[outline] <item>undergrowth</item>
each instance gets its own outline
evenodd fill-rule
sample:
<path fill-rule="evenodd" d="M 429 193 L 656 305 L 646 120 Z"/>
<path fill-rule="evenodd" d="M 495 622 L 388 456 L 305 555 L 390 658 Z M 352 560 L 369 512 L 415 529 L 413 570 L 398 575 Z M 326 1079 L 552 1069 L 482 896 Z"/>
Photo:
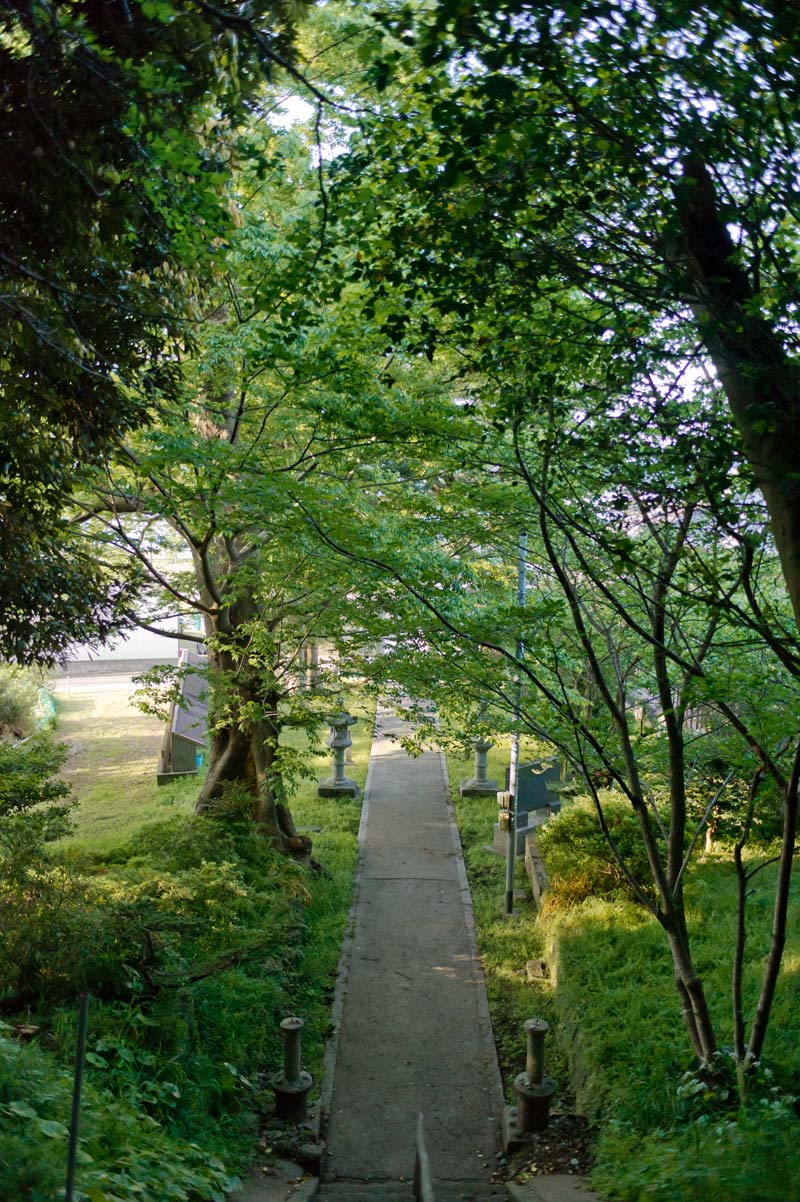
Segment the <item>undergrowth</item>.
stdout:
<path fill-rule="evenodd" d="M 526 1017 L 539 1016 L 551 1023 L 547 1069 L 562 1090 L 573 1090 L 577 1108 L 597 1122 L 600 1133 L 592 1185 L 610 1202 L 800 1202 L 800 1040 L 800 944 L 796 901 L 790 914 L 788 939 L 763 1059 L 754 1075 L 746 1105 L 741 1107 L 728 1057 L 722 1052 L 713 1085 L 697 1069 L 683 1025 L 664 934 L 653 918 L 631 899 L 623 879 L 616 875 L 607 856 L 593 858 L 593 831 L 580 843 L 589 808 L 582 805 L 563 825 L 573 833 L 553 857 L 557 887 L 541 914 L 530 901 L 517 901 L 515 918 L 503 917 L 504 864 L 487 850 L 497 809 L 494 799 L 455 799 L 474 903 L 476 923 L 507 1096 L 524 1054 L 520 1026 Z M 723 850 L 694 864 L 687 880 L 687 907 L 697 969 L 704 979 L 721 1042 L 731 1038 L 730 981 L 736 887 L 733 869 Z M 748 902 L 748 939 L 744 989 L 746 1011 L 752 1015 L 770 934 L 775 866 L 760 871 Z M 546 961 L 550 979 L 528 982 L 525 961 L 538 955 Z M 622 813 L 617 828 L 628 851 L 630 827 Z M 451 758 L 453 784 L 469 767 Z M 495 763 L 490 774 L 499 780 L 501 767 Z M 542 843 L 559 843 L 552 832 Z"/>
<path fill-rule="evenodd" d="M 54 1202 L 63 1195 L 78 991 L 91 993 L 76 1202 L 204 1202 L 223 1198 L 252 1156 L 260 1118 L 273 1105 L 269 1079 L 281 1065 L 280 1019 L 293 1012 L 304 1018 L 304 1061 L 319 1087 L 334 976 L 351 895 L 360 804 L 346 798 L 317 799 L 314 781 L 300 784 L 291 806 L 298 826 L 312 831 L 314 854 L 325 870 L 318 874 L 277 853 L 254 833 L 234 795 L 214 814 L 149 823 L 115 846 L 74 843 L 40 851 L 31 877 L 3 883 L 0 901 L 13 908 L 15 960 L 6 959 L 0 973 L 0 1006 L 6 1020 L 0 1033 L 0 1198 L 23 1202 Z M 364 781 L 371 722 L 362 721 L 351 774 Z"/>

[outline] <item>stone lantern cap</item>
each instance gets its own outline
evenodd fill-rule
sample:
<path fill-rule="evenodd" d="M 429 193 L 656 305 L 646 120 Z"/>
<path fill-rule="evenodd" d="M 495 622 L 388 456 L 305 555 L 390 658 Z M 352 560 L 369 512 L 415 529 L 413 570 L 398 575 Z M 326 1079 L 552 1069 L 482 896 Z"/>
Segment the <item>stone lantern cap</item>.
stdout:
<path fill-rule="evenodd" d="M 329 747 L 345 749 L 353 744 L 348 729 L 357 723 L 358 719 L 343 709 L 336 714 L 328 716 L 326 720 L 332 728 L 332 732 L 327 741 Z"/>

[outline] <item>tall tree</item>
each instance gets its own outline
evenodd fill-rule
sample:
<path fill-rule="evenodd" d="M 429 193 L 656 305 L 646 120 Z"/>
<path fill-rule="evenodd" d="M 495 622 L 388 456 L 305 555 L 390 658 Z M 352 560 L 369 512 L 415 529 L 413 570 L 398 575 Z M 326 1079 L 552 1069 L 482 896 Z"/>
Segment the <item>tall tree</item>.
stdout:
<path fill-rule="evenodd" d="M 668 337 L 657 376 L 625 374 L 626 390 L 616 393 L 605 355 L 587 355 L 585 302 L 577 293 L 561 293 L 561 338 L 550 356 L 532 318 L 504 311 L 504 331 L 485 338 L 496 319 L 491 306 L 473 312 L 474 344 L 458 328 L 449 362 L 474 362 L 474 371 L 453 381 L 454 400 L 437 422 L 420 422 L 404 469 L 411 486 L 397 489 L 394 523 L 352 522 L 347 543 L 335 532 L 322 532 L 330 546 L 387 574 L 385 634 L 391 636 L 391 654 L 369 670 L 411 695 L 434 699 L 439 707 L 438 737 L 443 723 L 463 739 L 480 703 L 560 750 L 595 801 L 598 818 L 632 890 L 662 927 L 672 953 L 676 985 L 691 1044 L 700 1061 L 710 1062 L 721 1041 L 694 957 L 684 895 L 694 853 L 713 815 L 726 808 L 728 828 L 739 840 L 734 859 L 740 882 L 732 1028 L 742 1080 L 762 1050 L 782 956 L 797 824 L 798 748 L 796 705 L 799 664 L 793 624 L 764 510 L 740 452 L 720 389 L 701 377 L 682 379 L 680 345 Z M 764 862 L 741 855 L 756 822 L 781 837 L 774 923 L 757 1004 L 746 1025 L 742 988 L 746 899 L 751 881 Z M 610 785 L 629 802 L 638 822 L 649 871 L 643 878 L 621 856 L 609 827 L 603 789 Z M 512 605 L 515 546 L 519 530 L 528 530 L 533 581 L 527 611 Z M 527 651 L 522 662 L 511 651 L 521 634 Z"/>
<path fill-rule="evenodd" d="M 381 456 L 405 435 L 402 382 L 388 383 L 381 332 L 361 322 L 361 307 L 340 286 L 337 271 L 320 254 L 317 175 L 302 136 L 263 136 L 272 167 L 240 176 L 238 227 L 220 264 L 220 286 L 208 299 L 208 317 L 198 332 L 196 352 L 184 365 L 181 395 L 163 403 L 156 423 L 129 436 L 81 495 L 72 523 L 97 561 L 111 572 L 121 563 L 136 581 L 142 599 L 127 609 L 128 620 L 151 626 L 166 613 L 200 613 L 205 629 L 192 637 L 209 650 L 210 763 L 196 803 L 202 811 L 235 786 L 251 795 L 256 826 L 286 850 L 307 856 L 310 842 L 294 829 L 288 804 L 291 780 L 298 766 L 280 736 L 285 726 L 320 726 L 320 704 L 307 705 L 295 688 L 303 646 L 310 637 L 342 642 L 364 605 L 363 582 L 321 543 L 309 514 L 325 513 L 332 523 L 357 467 L 372 475 L 370 493 L 379 505 Z M 170 561 L 168 548 L 184 550 L 184 560 Z M 381 430 L 373 417 L 378 411 L 386 417 Z"/>
<path fill-rule="evenodd" d="M 72 638 L 104 633 L 118 617 L 118 608 L 92 566 L 75 555 L 59 513 L 75 472 L 98 459 L 114 439 L 152 418 L 161 400 L 177 394 L 181 358 L 192 343 L 200 292 L 213 268 L 215 251 L 232 229 L 227 193 L 237 125 L 256 103 L 258 88 L 277 63 L 289 65 L 294 33 L 292 21 L 304 4 L 259 0 L 244 15 L 237 4 L 159 0 L 18 0 L 0 9 L 0 311 L 0 379 L 0 555 L 4 568 L 0 623 L 3 654 L 23 660 L 58 655 Z"/>
<path fill-rule="evenodd" d="M 387 92 L 380 117 L 354 142 L 351 163 L 363 186 L 396 197 L 389 220 L 374 223 L 374 256 L 364 255 L 364 267 L 378 287 L 424 287 L 436 294 L 440 309 L 465 318 L 499 286 L 499 313 L 512 290 L 516 308 L 535 297 L 549 307 L 550 338 L 558 339 L 561 288 L 574 286 L 590 301 L 585 338 L 619 364 L 647 362 L 652 341 L 662 346 L 664 329 L 693 331 L 694 348 L 683 339 L 685 363 L 701 358 L 712 365 L 722 385 L 754 478 L 765 497 L 796 619 L 800 614 L 800 403 L 797 358 L 797 224 L 800 211 L 796 165 L 800 58 L 793 11 L 773 3 L 690 5 L 680 0 L 651 7 L 611 0 L 589 5 L 447 0 L 441 4 L 380 7 L 387 38 L 373 73 Z"/>

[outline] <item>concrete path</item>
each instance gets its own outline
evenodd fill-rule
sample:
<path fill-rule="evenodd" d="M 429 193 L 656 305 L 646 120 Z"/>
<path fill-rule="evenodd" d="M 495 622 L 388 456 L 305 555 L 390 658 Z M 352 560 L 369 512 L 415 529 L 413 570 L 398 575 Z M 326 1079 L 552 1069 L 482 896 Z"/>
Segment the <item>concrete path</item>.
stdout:
<path fill-rule="evenodd" d="M 408 1180 L 413 1171 L 416 1120 L 422 1110 L 434 1178 L 439 1181 L 487 1181 L 495 1162 L 502 1095 L 481 967 L 475 950 L 467 883 L 456 829 L 449 808 L 443 756 L 430 751 L 412 760 L 395 741 L 403 728 L 391 715 L 379 714 L 362 816 L 359 888 L 353 929 L 340 980 L 341 1011 L 332 1077 L 323 1096 L 328 1147 L 324 1175 L 326 1181 Z"/>

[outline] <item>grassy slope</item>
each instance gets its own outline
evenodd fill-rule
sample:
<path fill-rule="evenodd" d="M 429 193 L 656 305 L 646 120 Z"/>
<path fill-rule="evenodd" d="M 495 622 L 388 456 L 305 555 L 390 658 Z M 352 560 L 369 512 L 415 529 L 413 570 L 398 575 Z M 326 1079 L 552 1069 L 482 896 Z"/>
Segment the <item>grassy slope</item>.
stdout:
<path fill-rule="evenodd" d="M 739 1114 L 733 1096 L 715 1111 L 704 1094 L 680 1098 L 677 1086 L 693 1062 L 681 1022 L 664 935 L 655 922 L 631 904 L 592 899 L 570 909 L 538 916 L 530 902 L 517 903 L 518 917 L 503 917 L 503 861 L 485 850 L 497 812 L 493 799 L 457 799 L 456 806 L 468 867 L 496 1037 L 507 1091 L 522 1059 L 522 1038 L 516 1034 L 525 1018 L 535 1014 L 552 1023 L 556 1046 L 548 1047 L 548 1069 L 563 1090 L 570 1081 L 581 1109 L 602 1121 L 597 1180 L 605 1196 L 632 1202 L 648 1199 L 681 1202 L 710 1198 L 723 1202 L 797 1202 L 800 1197 L 800 1128 L 776 1099 L 787 1089 L 800 1094 L 800 938 L 797 900 L 793 905 L 784 963 L 764 1054 L 775 1075 L 745 1114 Z M 730 963 L 734 891 L 733 872 L 727 863 L 712 861 L 697 867 L 687 894 L 697 969 L 705 979 L 722 1042 L 730 1039 Z M 757 888 L 749 903 L 750 927 L 745 990 L 751 1014 L 771 923 L 770 891 L 775 869 L 768 869 L 757 878 Z M 527 982 L 524 972 L 525 959 L 541 955 L 549 962 L 551 981 Z M 449 758 L 452 782 L 469 774 L 469 761 Z M 501 780 L 500 754 L 495 750 L 490 774 Z"/>
<path fill-rule="evenodd" d="M 219 844 L 207 821 L 198 825 L 188 816 L 197 782 L 187 782 L 178 796 L 156 786 L 154 769 L 161 729 L 126 706 L 114 692 L 93 699 L 68 697 L 61 729 L 75 748 L 69 772 L 80 801 L 77 830 L 70 840 L 69 859 L 112 897 L 133 898 L 141 887 L 169 912 L 173 893 L 178 914 L 206 915 L 199 942 L 179 938 L 174 947 L 189 965 L 211 961 L 233 946 L 270 932 L 267 959 L 257 957 L 178 991 L 165 990 L 152 998 L 92 1002 L 89 1047 L 95 1058 L 87 1068 L 82 1145 L 83 1179 L 102 1197 L 138 1198 L 146 1202 L 211 1196 L 210 1176 L 243 1166 L 254 1148 L 255 1121 L 251 1113 L 272 1097 L 265 1080 L 281 1065 L 280 1019 L 290 1012 L 304 1017 L 303 1059 L 319 1087 L 336 967 L 352 892 L 361 801 L 316 797 L 316 780 L 303 780 L 291 797 L 296 825 L 308 829 L 325 872 L 313 873 L 279 857 L 260 868 L 242 843 Z M 60 1196 L 68 1096 L 68 1069 L 74 1038 L 74 1006 L 63 1005 L 36 1014 L 48 1042 L 25 1049 L 0 1039 L 0 1195 L 39 1202 Z M 159 1126 L 142 1125 L 142 1081 L 178 1082 L 181 1100 L 157 1109 Z M 364 785 L 372 736 L 372 713 L 364 713 L 353 731 L 353 761 L 347 773 Z M 320 777 L 329 773 L 328 753 L 312 763 Z M 241 1084 L 225 1067 L 230 1062 L 241 1075 Z M 36 1126 L 19 1109 L 32 1107 Z M 124 765 L 131 754 L 130 781 Z"/>
<path fill-rule="evenodd" d="M 131 700 L 131 686 L 122 682 L 100 693 L 76 692 L 69 696 L 59 693 L 57 735 L 69 746 L 69 757 L 63 776 L 69 782 L 78 801 L 75 830 L 67 842 L 78 850 L 117 858 L 119 846 L 146 825 L 191 813 L 198 786 L 194 779 L 159 787 L 154 776 L 164 727 L 158 719 L 137 710 Z M 314 857 L 323 865 L 324 873 L 309 877 L 304 914 L 304 954 L 292 981 L 295 1011 L 305 1016 L 304 1058 L 319 1088 L 332 987 L 352 891 L 357 853 L 356 841 L 362 801 L 316 796 L 317 779 L 303 779 L 296 786 L 290 803 L 297 828 L 311 835 Z M 352 758 L 346 773 L 364 789 L 372 739 L 374 708 L 352 703 L 352 712 L 361 719 L 351 730 Z M 319 779 L 330 774 L 330 752 L 311 761 Z M 302 733 L 288 732 L 285 740 L 298 747 L 308 746 Z"/>
<path fill-rule="evenodd" d="M 672 980 L 670 959 L 663 934 L 657 924 L 632 903 L 594 899 L 546 917 L 548 945 L 563 1015 L 580 1027 L 571 1055 L 582 1106 L 591 1112 L 608 1107 L 624 1120 L 662 1126 L 678 1118 L 680 1108 L 675 1092 L 677 1076 L 693 1065 Z M 723 1045 L 731 1041 L 730 970 L 733 930 L 734 879 L 730 865 L 713 861 L 698 867 L 688 891 L 688 917 L 697 967 L 704 980 L 713 1017 Z M 797 1037 L 800 1032 L 800 942 L 796 901 L 792 908 L 786 952 L 764 1054 L 782 1075 L 800 1074 Z M 746 1012 L 752 1016 L 769 936 L 770 913 L 769 899 L 775 871 L 766 870 L 749 905 L 751 930 L 745 977 Z"/>
<path fill-rule="evenodd" d="M 79 803 L 72 841 L 96 851 L 103 851 L 130 836 L 145 823 L 190 812 L 197 784 L 190 780 L 157 788 L 155 777 L 164 726 L 158 719 L 137 710 L 131 701 L 132 687 L 123 679 L 95 692 L 82 680 L 68 684 L 60 680 L 57 690 L 57 737 L 68 745 L 68 759 L 63 774 Z"/>

